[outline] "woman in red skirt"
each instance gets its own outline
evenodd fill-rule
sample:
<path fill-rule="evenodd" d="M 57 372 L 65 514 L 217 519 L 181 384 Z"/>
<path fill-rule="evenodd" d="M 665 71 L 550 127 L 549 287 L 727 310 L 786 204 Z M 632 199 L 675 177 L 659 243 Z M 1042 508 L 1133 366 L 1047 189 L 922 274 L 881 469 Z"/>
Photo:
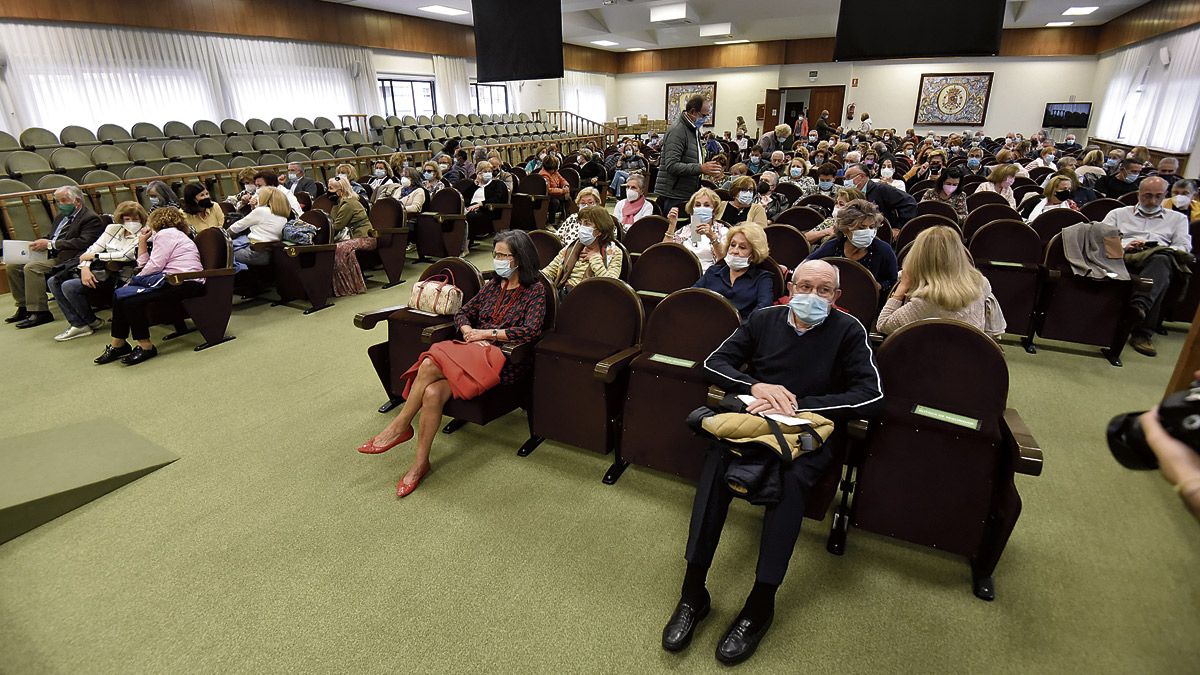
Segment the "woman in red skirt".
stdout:
<path fill-rule="evenodd" d="M 523 376 L 529 365 L 508 363 L 497 345 L 507 343 L 518 345 L 537 339 L 542 331 L 546 308 L 545 293 L 534 244 L 523 230 L 510 230 L 495 234 L 493 255 L 496 277 L 487 283 L 453 318 L 462 340 L 439 342 L 422 354 L 406 374 L 405 404 L 395 419 L 381 432 L 358 448 L 362 454 L 379 454 L 414 437 L 413 423 L 420 414 L 417 454 L 412 465 L 397 486 L 397 496 L 404 497 L 411 493 L 430 469 L 429 457 L 433 440 L 441 422 L 444 405 L 451 397 L 469 399 L 498 384 L 511 384 Z"/>

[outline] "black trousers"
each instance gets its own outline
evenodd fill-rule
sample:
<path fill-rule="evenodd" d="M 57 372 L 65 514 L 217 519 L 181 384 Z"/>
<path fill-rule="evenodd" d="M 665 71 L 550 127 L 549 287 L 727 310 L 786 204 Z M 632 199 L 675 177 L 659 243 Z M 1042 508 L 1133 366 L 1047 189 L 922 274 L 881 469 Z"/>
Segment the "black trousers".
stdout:
<path fill-rule="evenodd" d="M 150 303 L 167 302 L 180 302 L 184 299 L 198 296 L 204 293 L 204 284 L 192 281 L 186 281 L 177 286 L 169 284 L 124 298 L 115 300 L 113 307 L 111 321 L 111 337 L 120 339 L 148 340 L 150 336 L 148 310 Z"/>
<path fill-rule="evenodd" d="M 688 219 L 688 214 L 684 212 L 684 206 L 687 202 L 689 198 L 677 198 L 662 196 L 657 197 L 657 204 L 661 209 L 662 216 L 667 217 L 671 208 L 679 207 L 679 217 L 680 221 L 684 221 Z"/>
<path fill-rule="evenodd" d="M 783 497 L 780 502 L 765 509 L 755 581 L 775 585 L 782 583 L 801 528 L 807 494 L 820 479 L 832 460 L 832 450 L 828 444 L 820 450 L 801 456 L 783 472 Z M 733 495 L 723 480 L 730 456 L 714 443 L 708 451 L 695 497 L 686 552 L 686 562 L 707 568 L 711 566 Z"/>
<path fill-rule="evenodd" d="M 1132 302 L 1146 311 L 1147 316 L 1143 323 L 1134 327 L 1134 334 L 1149 337 L 1159 321 L 1163 303 L 1174 273 L 1172 258 L 1167 254 L 1155 254 L 1146 259 L 1141 266 L 1130 265 L 1129 269 L 1138 276 L 1153 280 L 1153 285 L 1149 291 L 1139 291 L 1133 295 Z"/>

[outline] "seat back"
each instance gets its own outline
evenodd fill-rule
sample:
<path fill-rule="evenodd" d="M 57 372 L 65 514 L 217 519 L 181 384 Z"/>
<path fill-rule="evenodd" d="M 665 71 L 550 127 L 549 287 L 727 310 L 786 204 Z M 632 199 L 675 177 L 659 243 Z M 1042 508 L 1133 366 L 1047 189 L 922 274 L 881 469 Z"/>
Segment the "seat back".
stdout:
<path fill-rule="evenodd" d="M 832 211 L 836 204 L 835 200 L 827 195 L 817 194 L 813 194 L 802 198 L 795 206 L 818 206 L 822 207 L 828 211 Z"/>
<path fill-rule="evenodd" d="M 690 287 L 698 280 L 703 273 L 701 263 L 693 252 L 680 244 L 660 242 L 645 249 L 632 269 L 630 276 L 630 283 L 640 298 L 648 316 L 662 299 L 678 290 Z"/>
<path fill-rule="evenodd" d="M 972 209 L 963 224 L 963 237 L 968 241 L 979 228 L 994 220 L 1023 220 L 1018 212 L 1007 204 L 1007 202 L 1001 203 L 987 203 Z"/>
<path fill-rule="evenodd" d="M 443 214 L 459 214 L 464 213 L 464 202 L 461 193 L 453 189 L 443 189 L 437 191 L 431 198 L 428 203 L 427 211 Z"/>
<path fill-rule="evenodd" d="M 192 125 L 192 130 L 194 134 L 205 138 L 220 139 L 227 135 L 221 129 L 214 121 L 208 120 L 198 120 Z"/>
<path fill-rule="evenodd" d="M 97 131 L 97 137 L 101 142 L 125 145 L 132 143 L 134 140 L 130 133 L 125 128 L 115 124 L 102 124 Z"/>
<path fill-rule="evenodd" d="M 881 288 L 868 269 L 858 262 L 842 257 L 833 257 L 823 259 L 838 268 L 840 277 L 841 295 L 836 304 L 858 320 L 868 331 L 873 327 L 880 308 L 879 295 Z"/>
<path fill-rule="evenodd" d="M 798 185 L 787 182 L 779 182 L 776 187 L 776 193 L 783 195 L 790 204 L 801 198 L 802 192 Z"/>
<path fill-rule="evenodd" d="M 787 209 L 778 215 L 774 222 L 777 224 L 789 225 L 802 232 L 811 230 L 825 220 L 825 216 L 821 213 L 807 206 L 794 206 Z"/>
<path fill-rule="evenodd" d="M 32 151 L 44 148 L 54 148 L 62 145 L 56 135 L 47 129 L 36 127 L 30 127 L 21 132 L 19 139 L 20 145 L 27 150 Z"/>
<path fill-rule="evenodd" d="M 937 200 L 924 200 L 917 203 L 917 214 L 920 215 L 930 214 L 939 215 L 958 223 L 959 219 L 958 214 L 949 203 Z"/>
<path fill-rule="evenodd" d="M 958 321 L 927 319 L 907 325 L 888 337 L 877 351 L 877 364 L 885 396 L 883 416 L 872 434 L 860 468 L 852 519 L 856 527 L 971 557 L 979 550 L 992 513 L 992 503 L 1005 481 L 1011 486 L 1012 466 L 1001 451 L 1003 414 L 1006 406 L 1009 379 L 1006 364 L 998 345 L 981 331 Z"/>
<path fill-rule="evenodd" d="M 230 267 L 232 263 L 232 250 L 228 235 L 220 228 L 208 228 L 197 233 L 195 241 L 199 253 L 201 264 L 205 270 L 222 269 Z"/>
<path fill-rule="evenodd" d="M 4 237 L 30 241 L 51 234 L 53 227 L 48 212 L 37 197 L 29 197 L 26 201 L 4 196 L 8 194 L 31 191 L 30 186 L 20 181 L 0 177 L 0 202 L 3 206 Z"/>
<path fill-rule="evenodd" d="M 69 176 L 60 174 L 47 174 L 40 178 L 36 186 L 38 190 L 55 189 L 66 186 L 79 186 L 78 182 Z"/>
<path fill-rule="evenodd" d="M 667 219 L 661 216 L 651 215 L 639 219 L 632 224 L 622 238 L 622 242 L 632 255 L 639 255 L 654 244 L 662 243 L 669 226 Z"/>
<path fill-rule="evenodd" d="M 641 339 L 644 317 L 641 305 L 633 288 L 622 280 L 603 277 L 593 277 L 584 280 L 573 288 L 559 308 L 553 331 L 556 335 L 568 337 L 576 341 L 585 341 L 606 346 L 613 352 L 638 343 Z M 603 317 L 603 321 L 597 321 L 597 317 Z"/>
<path fill-rule="evenodd" d="M 1117 359 L 1132 327 L 1128 306 L 1134 282 L 1110 279 L 1092 279 L 1075 275 L 1065 256 L 1060 233 L 1054 235 L 1047 245 L 1043 264 L 1045 268 L 1060 273 L 1044 283 L 1039 301 L 1040 322 L 1036 332 L 1041 337 L 1108 348 L 1111 352 L 1110 360 Z"/>
<path fill-rule="evenodd" d="M 957 221 L 940 215 L 932 214 L 917 215 L 909 220 L 901 230 L 894 244 L 895 248 L 901 249 L 916 239 L 919 234 L 925 230 L 940 226 L 950 227 L 961 235 Z"/>
<path fill-rule="evenodd" d="M 484 281 L 480 272 L 473 264 L 463 258 L 455 257 L 446 257 L 433 262 L 420 275 L 419 282 L 437 275 L 447 275 L 453 279 L 454 285 L 462 291 L 464 303 L 475 296 L 482 287 Z"/>
<path fill-rule="evenodd" d="M 1000 194 L 992 191 L 982 191 L 978 190 L 967 197 L 968 217 L 970 212 L 984 205 L 993 204 L 1008 205 L 1008 201 Z"/>
<path fill-rule="evenodd" d="M 5 168 L 8 175 L 13 178 L 29 184 L 34 183 L 43 175 L 54 172 L 50 164 L 44 156 L 24 150 L 9 153 L 5 159 Z"/>
<path fill-rule="evenodd" d="M 165 139 L 165 135 L 161 129 L 157 125 L 147 122 L 139 122 L 134 124 L 130 131 L 132 138 L 138 141 L 142 141 L 161 140 Z"/>
<path fill-rule="evenodd" d="M 97 145 L 99 141 L 96 136 L 90 130 L 83 127 L 71 125 L 64 128 L 59 136 L 62 144 L 67 147 L 76 147 L 82 145 Z"/>
<path fill-rule="evenodd" d="M 1074 224 L 1089 221 L 1086 215 L 1069 208 L 1062 207 L 1044 211 L 1029 224 L 1040 238 L 1043 245 L 1048 244 L 1051 238 L 1067 227 Z"/>
<path fill-rule="evenodd" d="M 1105 197 L 1093 200 L 1080 207 L 1081 213 L 1091 221 L 1102 221 L 1109 211 L 1124 206 L 1122 203 L 1115 199 Z"/>
<path fill-rule="evenodd" d="M 539 268 L 544 268 L 551 263 L 563 246 L 561 239 L 555 234 L 545 230 L 534 230 L 529 232 L 530 238 L 533 242 L 538 255 L 538 264 Z M 626 264 L 631 264 L 631 261 L 627 261 Z M 634 288 L 638 288 L 635 284 Z"/>
<path fill-rule="evenodd" d="M 782 224 L 775 224 L 765 228 L 771 257 L 788 269 L 793 270 L 808 257 L 811 252 L 811 247 L 800 230 L 790 225 Z"/>
<path fill-rule="evenodd" d="M 1043 248 L 1036 232 L 1022 222 L 1015 220 L 996 220 L 982 227 L 972 237 L 969 249 L 975 264 L 990 282 L 993 293 L 1000 305 L 1007 325 L 1005 332 L 1015 335 L 1028 336 L 1032 335 Z"/>
<path fill-rule="evenodd" d="M 251 118 L 245 123 L 246 130 L 253 134 L 268 134 L 273 131 L 271 125 L 259 118 Z"/>

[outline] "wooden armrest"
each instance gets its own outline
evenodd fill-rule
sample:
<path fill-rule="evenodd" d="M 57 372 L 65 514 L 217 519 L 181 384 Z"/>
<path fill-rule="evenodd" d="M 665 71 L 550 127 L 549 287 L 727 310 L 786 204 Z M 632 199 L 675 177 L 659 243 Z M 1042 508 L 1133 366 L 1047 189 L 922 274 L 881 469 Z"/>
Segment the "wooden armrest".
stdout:
<path fill-rule="evenodd" d="M 169 284 L 177 286 L 184 282 L 189 280 L 233 276 L 236 274 L 236 269 L 232 267 L 177 273 L 166 275 L 167 280 Z"/>
<path fill-rule="evenodd" d="M 1032 263 L 1023 263 L 1003 261 L 996 261 L 985 260 L 977 262 L 977 266 L 981 267 L 1000 268 L 1019 268 L 1033 270 L 1038 270 L 1040 265 Z"/>
<path fill-rule="evenodd" d="M 1014 464 L 1014 470 L 1019 473 L 1036 476 L 1041 475 L 1043 466 L 1043 453 L 1038 443 L 1016 410 L 1009 408 L 1004 411 L 1003 419 L 1008 435 L 1012 440 L 1017 454 Z"/>
<path fill-rule="evenodd" d="M 457 330 L 456 324 L 451 322 L 429 326 L 422 330 L 421 338 L 422 344 L 430 344 L 452 338 Z"/>
<path fill-rule="evenodd" d="M 336 250 L 336 244 L 322 244 L 320 245 L 288 245 L 284 246 L 284 250 L 289 257 L 296 257 L 303 253 L 309 253 L 330 252 Z"/>
<path fill-rule="evenodd" d="M 594 377 L 606 383 L 613 383 L 619 373 L 624 370 L 641 351 L 640 345 L 636 345 L 609 356 L 597 363 L 594 369 Z"/>
<path fill-rule="evenodd" d="M 360 329 L 369 330 L 373 329 L 378 323 L 388 318 L 393 314 L 399 311 L 406 309 L 408 305 L 401 305 L 392 307 L 384 308 L 368 312 L 361 312 L 355 315 L 354 320 L 354 325 Z"/>
<path fill-rule="evenodd" d="M 512 209 L 512 204 L 510 203 L 485 203 L 484 208 L 491 210 L 497 210 Z"/>
<path fill-rule="evenodd" d="M 385 227 L 383 228 L 373 228 L 374 236 L 378 236 L 379 234 L 396 235 L 407 234 L 411 232 L 410 228 L 406 227 L 395 228 Z"/>
<path fill-rule="evenodd" d="M 255 251 L 269 251 L 275 248 L 278 248 L 283 246 L 282 242 L 250 242 L 250 248 Z"/>
<path fill-rule="evenodd" d="M 500 346 L 502 352 L 511 363 L 521 363 L 533 357 L 535 344 L 532 341 L 518 345 L 510 343 L 505 343 Z"/>
<path fill-rule="evenodd" d="M 870 429 L 870 424 L 869 420 L 863 419 L 855 419 L 848 422 L 847 427 L 847 432 L 850 438 L 859 441 L 865 441 Z"/>
<path fill-rule="evenodd" d="M 108 271 L 118 272 L 124 268 L 133 266 L 137 263 L 133 261 L 104 261 L 105 263 L 104 267 Z"/>
<path fill-rule="evenodd" d="M 724 390 L 714 385 L 710 385 L 708 389 L 706 403 L 711 408 L 717 408 L 726 394 Z"/>

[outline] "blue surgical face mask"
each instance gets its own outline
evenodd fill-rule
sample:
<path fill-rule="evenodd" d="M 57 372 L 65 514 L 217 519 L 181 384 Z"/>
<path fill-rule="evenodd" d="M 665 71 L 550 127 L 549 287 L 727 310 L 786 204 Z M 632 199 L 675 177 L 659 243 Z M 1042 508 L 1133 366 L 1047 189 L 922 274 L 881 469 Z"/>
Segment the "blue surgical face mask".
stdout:
<path fill-rule="evenodd" d="M 298 175 L 294 172 L 288 172 L 287 176 L 289 181 L 295 181 L 298 179 Z"/>
<path fill-rule="evenodd" d="M 709 120 L 709 116 L 702 115 L 695 120 L 695 127 L 699 128 L 703 127 Z"/>
<path fill-rule="evenodd" d="M 149 196 L 148 200 L 151 206 L 154 207 L 158 206 L 161 201 L 159 197 L 153 196 Z"/>
<path fill-rule="evenodd" d="M 1113 159 L 1110 158 L 1105 161 L 1105 166 L 1109 168 L 1111 168 L 1116 167 L 1118 163 L 1117 160 Z"/>
<path fill-rule="evenodd" d="M 693 207 L 692 216 L 700 223 L 707 223 L 712 220 L 713 210 L 711 207 L 701 206 Z"/>
<path fill-rule="evenodd" d="M 1131 184 L 1136 182 L 1140 176 L 1131 173 L 1124 178 L 1124 181 Z"/>
<path fill-rule="evenodd" d="M 852 188 L 856 187 L 854 180 L 848 178 L 843 180 L 843 186 L 848 188 Z"/>
<path fill-rule="evenodd" d="M 761 162 L 761 157 L 751 155 L 749 162 L 751 165 L 758 166 Z"/>
<path fill-rule="evenodd" d="M 382 178 L 386 176 L 386 171 L 383 169 L 374 169 L 373 173 L 374 177 L 378 178 Z"/>
<path fill-rule="evenodd" d="M 507 279 L 511 277 L 514 271 L 511 261 L 507 259 L 494 259 L 494 270 L 496 274 L 502 278 Z"/>
<path fill-rule="evenodd" d="M 862 229 L 852 231 L 850 238 L 852 244 L 859 249 L 864 249 L 870 246 L 874 240 L 876 235 L 876 230 L 872 229 Z"/>
<path fill-rule="evenodd" d="M 752 203 L 754 195 L 754 191 L 748 190 L 743 190 L 738 193 L 738 202 L 744 205 L 748 205 Z"/>
<path fill-rule="evenodd" d="M 584 246 L 589 246 L 596 241 L 594 227 L 581 225 L 578 230 L 577 238 Z"/>
<path fill-rule="evenodd" d="M 823 180 L 819 182 L 819 188 L 823 191 L 828 191 L 832 189 L 833 185 L 833 180 Z"/>
<path fill-rule="evenodd" d="M 435 174 L 431 171 L 424 171 L 423 174 L 425 180 L 429 180 L 433 179 L 434 175 Z"/>
<path fill-rule="evenodd" d="M 807 294 L 793 294 L 789 302 L 789 307 L 799 321 L 811 327 L 818 325 L 826 319 L 830 310 L 830 305 L 828 301 L 818 295 L 811 293 Z"/>
<path fill-rule="evenodd" d="M 967 165 L 973 169 L 978 167 L 981 163 L 980 158 L 975 157 L 971 157 L 967 159 Z"/>
<path fill-rule="evenodd" d="M 792 167 L 789 172 L 792 178 L 798 178 L 802 176 L 803 172 L 802 168 L 796 167 Z"/>

